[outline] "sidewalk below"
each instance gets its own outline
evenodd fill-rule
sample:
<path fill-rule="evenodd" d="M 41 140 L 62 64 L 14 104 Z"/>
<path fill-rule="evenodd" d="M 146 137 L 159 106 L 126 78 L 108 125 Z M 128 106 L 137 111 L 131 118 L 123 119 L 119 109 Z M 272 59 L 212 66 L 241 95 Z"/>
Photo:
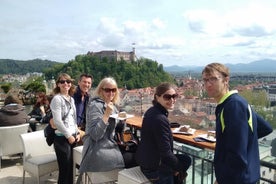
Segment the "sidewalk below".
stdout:
<path fill-rule="evenodd" d="M 10 157 L 4 156 L 1 161 L 0 180 L 0 184 L 22 184 L 23 180 L 23 161 L 21 157 L 19 156 L 12 156 Z M 58 175 L 58 171 L 54 171 L 50 176 L 50 174 L 43 176 L 40 180 L 42 184 L 56 184 L 57 182 Z M 26 171 L 25 178 L 25 184 L 36 184 L 37 182 L 36 178 L 35 177 L 31 177 L 29 173 L 27 172 Z"/>

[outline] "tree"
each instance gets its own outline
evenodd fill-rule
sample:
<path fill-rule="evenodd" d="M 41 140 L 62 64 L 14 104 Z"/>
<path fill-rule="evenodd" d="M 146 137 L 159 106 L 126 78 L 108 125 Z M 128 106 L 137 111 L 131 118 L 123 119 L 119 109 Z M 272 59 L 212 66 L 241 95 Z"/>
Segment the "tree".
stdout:
<path fill-rule="evenodd" d="M 46 88 L 44 84 L 43 83 L 43 78 L 41 77 L 32 77 L 34 78 L 29 78 L 28 81 L 27 80 L 24 84 L 23 83 L 21 87 L 26 91 L 30 92 L 31 93 L 44 92 L 44 93 L 46 92 Z"/>
<path fill-rule="evenodd" d="M 12 84 L 10 83 L 4 83 L 6 84 L 2 84 L 1 87 L 1 88 L 4 92 L 5 93 L 7 94 L 10 90 L 12 86 Z"/>
<path fill-rule="evenodd" d="M 75 56 L 75 60 L 72 60 L 62 66 L 56 67 L 56 69 L 50 69 L 45 72 L 45 76 L 46 80 L 52 79 L 53 73 L 55 78 L 61 73 L 68 73 L 72 78 L 77 79 L 81 73 L 93 74 L 93 86 L 97 86 L 101 80 L 105 77 L 109 76 L 114 77 L 117 82 L 120 89 L 126 85 L 128 89 L 130 89 L 156 86 L 160 83 L 165 81 L 175 83 L 175 81 L 171 75 L 163 70 L 163 66 L 154 61 L 144 58 L 136 60 L 138 61 L 127 62 L 122 59 L 118 61 L 113 60 L 115 59 L 100 58 L 96 56 L 84 55 Z"/>
<path fill-rule="evenodd" d="M 240 92 L 240 95 L 244 97 L 248 102 L 249 104 L 254 106 L 257 107 L 259 106 L 264 107 L 268 107 L 269 102 L 267 98 L 267 94 L 265 90 L 257 91 L 247 90 L 243 90 L 245 91 Z"/>

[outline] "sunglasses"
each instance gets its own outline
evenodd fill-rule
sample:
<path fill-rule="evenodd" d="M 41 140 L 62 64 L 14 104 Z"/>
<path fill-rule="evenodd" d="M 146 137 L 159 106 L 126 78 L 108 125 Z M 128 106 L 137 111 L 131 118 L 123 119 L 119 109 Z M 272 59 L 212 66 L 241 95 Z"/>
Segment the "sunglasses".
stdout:
<path fill-rule="evenodd" d="M 172 98 L 174 101 L 178 96 L 178 94 L 174 94 L 172 95 L 168 94 L 164 94 L 163 97 L 164 100 L 168 101 Z"/>
<path fill-rule="evenodd" d="M 60 80 L 59 82 L 60 84 L 64 84 L 66 82 L 68 84 L 69 84 L 73 81 L 69 80 Z"/>
<path fill-rule="evenodd" d="M 103 91 L 107 93 L 113 92 L 114 93 L 118 90 L 115 88 L 102 88 Z"/>

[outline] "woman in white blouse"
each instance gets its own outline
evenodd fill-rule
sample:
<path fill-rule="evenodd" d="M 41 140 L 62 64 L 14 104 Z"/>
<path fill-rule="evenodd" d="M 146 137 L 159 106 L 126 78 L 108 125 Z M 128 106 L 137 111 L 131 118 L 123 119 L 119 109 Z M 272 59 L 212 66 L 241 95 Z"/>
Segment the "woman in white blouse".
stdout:
<path fill-rule="evenodd" d="M 69 75 L 65 73 L 61 73 L 56 82 L 56 86 L 53 91 L 54 92 L 54 96 L 52 100 L 50 106 L 53 116 L 53 120 L 55 125 L 57 129 L 55 131 L 54 148 L 56 153 L 59 169 L 58 184 L 73 184 L 73 172 L 72 149 L 80 139 L 80 137 L 77 125 L 76 110 L 72 96 L 74 93 L 74 87 L 71 82 L 73 81 Z"/>

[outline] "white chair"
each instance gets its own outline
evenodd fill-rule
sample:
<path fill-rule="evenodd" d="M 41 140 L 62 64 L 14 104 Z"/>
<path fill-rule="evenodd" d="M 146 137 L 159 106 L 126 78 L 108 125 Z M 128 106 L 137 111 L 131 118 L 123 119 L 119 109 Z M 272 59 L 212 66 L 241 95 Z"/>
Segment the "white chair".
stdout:
<path fill-rule="evenodd" d="M 77 164 L 79 166 L 81 162 L 82 158 L 82 152 L 83 146 L 78 146 L 74 148 L 73 149 L 73 178 L 75 181 L 76 175 L 76 168 Z"/>
<path fill-rule="evenodd" d="M 26 171 L 33 175 L 37 178 L 37 183 L 39 184 L 40 182 L 40 177 L 55 171 L 58 170 L 58 166 L 56 157 L 55 152 L 53 148 L 53 146 L 48 146 L 45 139 L 43 130 L 39 130 L 41 131 L 30 132 L 30 133 L 21 134 L 21 138 L 23 145 L 24 150 L 23 155 L 23 184 L 24 184 L 25 178 L 25 173 Z"/>
<path fill-rule="evenodd" d="M 118 180 L 118 175 L 119 171 L 123 170 L 121 169 L 115 169 L 115 170 L 104 172 L 87 172 L 86 174 L 88 177 L 90 182 L 91 180 L 92 184 L 99 184 L 111 182 L 114 182 Z"/>
<path fill-rule="evenodd" d="M 118 179 L 118 184 L 149 184 L 151 183 L 144 175 L 141 171 L 139 166 L 131 168 L 128 169 L 125 169 L 119 172 Z"/>
<path fill-rule="evenodd" d="M 114 170 L 106 172 L 88 172 L 84 173 L 83 178 L 82 176 L 83 183 L 87 184 L 88 183 L 97 184 L 102 183 L 113 182 L 118 180 L 118 172 L 122 169 L 118 169 Z M 81 164 L 82 156 L 82 152 L 83 146 L 78 146 L 74 148 L 73 149 L 73 172 L 74 180 L 76 177 L 76 165 L 80 165 Z"/>
<path fill-rule="evenodd" d="M 22 143 L 20 140 L 20 134 L 25 133 L 27 133 L 29 125 L 28 123 L 25 124 L 9 126 L 6 126 L 0 127 L 0 170 L 1 168 L 1 162 L 2 156 L 12 155 L 14 154 L 23 153 L 23 148 Z"/>

